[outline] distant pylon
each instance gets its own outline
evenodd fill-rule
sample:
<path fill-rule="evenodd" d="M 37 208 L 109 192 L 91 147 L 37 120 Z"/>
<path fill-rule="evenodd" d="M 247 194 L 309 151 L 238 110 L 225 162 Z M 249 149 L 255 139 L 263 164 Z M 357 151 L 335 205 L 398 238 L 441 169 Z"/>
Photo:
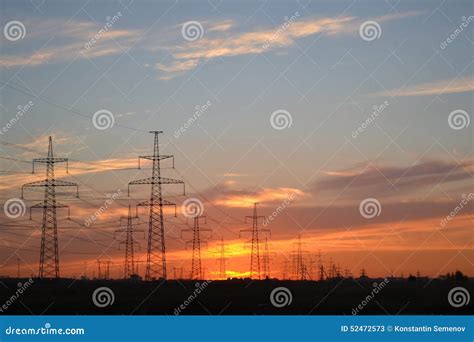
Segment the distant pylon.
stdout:
<path fill-rule="evenodd" d="M 124 279 L 128 279 L 134 274 L 136 274 L 135 268 L 134 251 L 134 245 L 139 243 L 134 240 L 133 220 L 139 218 L 135 217 L 132 217 L 131 207 L 129 204 L 128 213 L 128 217 L 121 217 L 121 220 L 126 218 L 127 222 L 126 229 L 121 229 L 116 231 L 115 233 L 126 233 L 126 237 L 124 241 L 120 241 L 119 246 L 125 243 L 125 249 L 124 270 L 123 275 Z M 138 231 L 143 232 L 143 230 L 135 230 Z"/>
<path fill-rule="evenodd" d="M 319 249 L 318 254 L 318 266 L 319 280 L 321 281 L 325 279 L 325 273 L 324 266 L 322 258 L 321 252 Z"/>
<path fill-rule="evenodd" d="M 220 252 L 219 261 L 219 278 L 221 279 L 225 279 L 227 278 L 226 273 L 226 264 L 225 249 L 226 245 L 225 245 L 223 237 L 221 239 L 221 243 L 217 245 L 221 248 L 220 249 L 219 254 Z"/>
<path fill-rule="evenodd" d="M 151 280 L 159 278 L 167 279 L 165 238 L 164 229 L 163 206 L 168 205 L 176 205 L 163 199 L 162 184 L 184 184 L 184 181 L 161 177 L 160 161 L 164 159 L 173 158 L 173 168 L 174 166 L 174 155 L 160 155 L 158 137 L 163 131 L 151 131 L 154 135 L 154 148 L 153 155 L 149 156 L 139 156 L 138 161 L 140 169 L 140 160 L 141 158 L 153 161 L 152 177 L 138 180 L 130 182 L 129 185 L 136 185 L 151 184 L 151 190 L 150 199 L 137 205 L 140 206 L 149 206 L 149 222 L 146 265 L 145 280 Z"/>
<path fill-rule="evenodd" d="M 192 228 L 182 230 L 182 232 L 192 232 L 193 236 L 192 240 L 186 242 L 186 246 L 192 243 L 192 262 L 190 279 L 203 279 L 203 272 L 201 260 L 201 244 L 206 243 L 201 237 L 201 231 L 211 231 L 210 229 L 200 228 L 199 220 L 205 218 L 205 216 L 200 216 L 196 215 L 193 220 L 194 223 Z"/>
<path fill-rule="evenodd" d="M 282 279 L 285 280 L 289 279 L 288 274 L 289 267 L 289 263 L 288 258 L 287 260 L 285 256 L 285 260 L 283 262 Z"/>
<path fill-rule="evenodd" d="M 298 237 L 296 252 L 293 256 L 294 260 L 295 272 L 295 277 L 293 277 L 297 280 L 307 280 L 307 279 L 309 275 L 307 266 L 304 259 L 303 254 L 308 252 L 302 250 L 301 234 L 299 234 Z"/>
<path fill-rule="evenodd" d="M 98 279 L 106 279 L 104 280 L 110 279 L 110 265 L 111 261 L 105 261 L 97 259 L 98 271 Z"/>
<path fill-rule="evenodd" d="M 38 278 L 59 278 L 60 274 L 59 264 L 58 243 L 57 223 L 56 208 L 68 208 L 68 219 L 69 217 L 69 206 L 60 203 L 56 201 L 56 187 L 61 187 L 72 186 L 76 187 L 76 196 L 79 197 L 78 189 L 78 185 L 74 183 L 55 179 L 54 170 L 54 163 L 68 162 L 68 158 L 54 158 L 52 140 L 51 136 L 49 137 L 48 154 L 47 158 L 37 158 L 33 159 L 33 173 L 35 172 L 34 168 L 36 163 L 42 164 L 46 164 L 46 180 L 28 183 L 22 186 L 22 199 L 25 188 L 38 187 L 43 187 L 45 188 L 43 201 L 30 207 L 30 220 L 31 218 L 31 210 L 40 208 L 43 209 L 43 213 L 40 254 L 39 271 Z"/>
<path fill-rule="evenodd" d="M 268 240 L 269 239 L 265 238 L 264 250 L 263 257 L 263 277 L 265 278 L 269 278 L 270 276 L 270 260 L 268 246 Z"/>
<path fill-rule="evenodd" d="M 254 203 L 254 208 L 252 216 L 246 216 L 246 220 L 251 217 L 252 221 L 252 228 L 243 230 L 240 231 L 239 236 L 243 232 L 251 232 L 252 236 L 251 245 L 251 251 L 250 274 L 250 279 L 261 279 L 260 249 L 259 247 L 260 241 L 259 232 L 266 232 L 270 233 L 269 229 L 260 229 L 258 226 L 258 220 L 266 218 L 263 216 L 257 216 L 257 204 L 259 203 Z"/>

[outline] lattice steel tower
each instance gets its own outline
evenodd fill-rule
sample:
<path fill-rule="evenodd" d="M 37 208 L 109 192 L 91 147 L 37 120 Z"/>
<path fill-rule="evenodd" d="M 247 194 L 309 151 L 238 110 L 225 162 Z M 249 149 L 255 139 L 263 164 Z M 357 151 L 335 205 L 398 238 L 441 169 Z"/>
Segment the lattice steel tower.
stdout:
<path fill-rule="evenodd" d="M 265 238 L 264 248 L 263 259 L 263 277 L 266 278 L 270 277 L 270 259 L 268 245 L 268 240 L 269 239 Z"/>
<path fill-rule="evenodd" d="M 150 199 L 137 205 L 140 206 L 149 206 L 149 223 L 147 249 L 147 254 L 145 280 L 151 280 L 159 278 L 167 279 L 165 238 L 164 231 L 163 206 L 168 205 L 175 205 L 175 204 L 163 199 L 162 188 L 162 184 L 183 184 L 184 189 L 184 181 L 161 177 L 160 161 L 164 159 L 173 158 L 173 168 L 174 166 L 174 155 L 160 155 L 159 148 L 159 142 L 158 137 L 163 131 L 150 131 L 154 136 L 154 148 L 153 155 L 149 156 L 138 156 L 138 166 L 140 169 L 140 159 L 144 159 L 151 160 L 153 164 L 151 177 L 130 182 L 128 185 L 138 185 L 151 184 L 151 190 Z"/>
<path fill-rule="evenodd" d="M 261 279 L 260 254 L 259 247 L 260 241 L 259 232 L 266 232 L 270 233 L 270 230 L 266 229 L 262 229 L 258 227 L 258 220 L 266 218 L 263 216 L 257 216 L 257 204 L 259 203 L 254 203 L 254 208 L 252 216 L 246 216 L 245 218 L 246 222 L 248 218 L 252 219 L 252 228 L 243 230 L 240 231 L 239 235 L 244 232 L 251 232 L 252 236 L 251 243 L 251 251 L 250 274 L 250 279 Z"/>
<path fill-rule="evenodd" d="M 139 244 L 134 239 L 133 220 L 138 219 L 137 217 L 132 217 L 131 207 L 129 204 L 128 213 L 128 217 L 121 217 L 121 221 L 126 220 L 127 222 L 126 229 L 121 229 L 116 231 L 115 233 L 126 233 L 126 237 L 124 241 L 120 241 L 118 245 L 125 245 L 124 275 L 124 279 L 130 278 L 135 272 L 134 247 L 135 244 Z M 134 230 L 137 231 L 143 232 L 143 230 Z"/>
<path fill-rule="evenodd" d="M 211 231 L 210 229 L 202 228 L 200 227 L 199 220 L 205 218 L 205 216 L 200 216 L 196 215 L 193 219 L 194 225 L 193 223 L 193 228 L 185 229 L 181 232 L 192 232 L 193 236 L 192 240 L 186 242 L 186 247 L 188 244 L 192 244 L 192 259 L 191 272 L 190 279 L 203 279 L 203 270 L 201 260 L 201 243 L 208 243 L 201 238 L 201 232 L 206 231 Z"/>
<path fill-rule="evenodd" d="M 219 250 L 220 255 L 219 260 L 219 275 L 220 279 L 226 279 L 226 265 L 225 248 L 226 246 L 224 242 L 224 240 L 222 237 L 221 242 L 221 243 L 217 245 L 220 247 L 220 252 Z"/>
<path fill-rule="evenodd" d="M 60 203 L 56 201 L 56 187 L 64 187 L 71 186 L 76 187 L 76 196 L 79 197 L 78 189 L 78 185 L 74 183 L 55 179 L 54 168 L 54 164 L 62 162 L 68 162 L 68 158 L 54 158 L 52 140 L 51 135 L 49 139 L 48 154 L 47 158 L 37 158 L 33 159 L 33 174 L 35 171 L 35 164 L 46 164 L 46 180 L 28 183 L 22 186 L 22 199 L 25 188 L 40 187 L 45 188 L 43 201 L 35 205 L 30 208 L 30 219 L 32 209 L 43 209 L 43 213 L 40 254 L 39 271 L 38 278 L 59 278 L 60 274 L 59 264 L 58 243 L 57 223 L 56 208 L 68 208 L 68 219 L 69 217 L 69 206 Z"/>

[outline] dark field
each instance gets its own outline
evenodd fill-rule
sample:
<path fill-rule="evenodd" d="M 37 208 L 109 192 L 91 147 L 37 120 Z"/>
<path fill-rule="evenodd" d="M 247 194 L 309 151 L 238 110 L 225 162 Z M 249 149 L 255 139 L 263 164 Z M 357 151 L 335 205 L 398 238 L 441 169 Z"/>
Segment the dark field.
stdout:
<path fill-rule="evenodd" d="M 382 279 L 369 279 L 363 280 L 343 279 L 318 282 L 314 281 L 289 281 L 267 280 L 258 281 L 236 280 L 201 282 L 196 287 L 196 281 L 179 280 L 147 282 L 116 280 L 82 280 L 66 279 L 46 281 L 37 279 L 15 299 L 10 300 L 17 290 L 19 282 L 25 283 L 27 279 L 0 279 L 0 314 L 47 315 L 65 314 L 70 315 L 130 314 L 141 315 L 153 314 L 164 315 L 182 314 L 187 315 L 249 314 L 266 315 L 351 315 L 354 309 L 370 294 L 374 287 L 374 282 L 380 283 Z M 465 315 L 474 313 L 473 300 L 458 309 L 448 303 L 448 292 L 455 287 L 462 287 L 474 294 L 474 280 L 460 282 L 422 279 L 412 281 L 392 279 L 359 311 L 359 315 L 376 314 L 407 314 Z M 272 290 L 278 287 L 285 287 L 291 291 L 292 299 L 291 304 L 278 308 L 271 304 L 270 297 Z M 100 287 L 108 287 L 113 291 L 114 299 L 113 304 L 98 308 L 92 301 L 93 291 Z M 197 288 L 201 288 L 200 293 L 196 293 Z"/>

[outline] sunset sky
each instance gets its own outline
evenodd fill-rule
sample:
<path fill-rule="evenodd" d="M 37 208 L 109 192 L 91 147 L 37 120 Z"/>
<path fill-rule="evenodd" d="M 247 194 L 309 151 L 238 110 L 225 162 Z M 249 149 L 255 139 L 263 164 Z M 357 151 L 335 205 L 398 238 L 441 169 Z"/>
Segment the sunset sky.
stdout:
<path fill-rule="evenodd" d="M 137 156 L 152 154 L 153 138 L 149 130 L 162 130 L 160 151 L 175 155 L 175 170 L 170 161 L 163 161 L 162 176 L 185 180 L 187 193 L 183 197 L 179 186 L 165 186 L 166 199 L 177 203 L 177 218 L 168 207 L 165 224 L 169 275 L 175 266 L 189 273 L 191 250 L 184 248 L 190 234 L 181 239 L 181 230 L 191 226 L 181 212 L 181 204 L 190 197 L 201 200 L 208 228 L 214 230 L 202 252 L 207 277 L 218 277 L 218 245 L 222 236 L 226 242 L 228 276 L 248 276 L 250 257 L 249 234 L 239 238 L 239 231 L 250 227 L 244 216 L 252 214 L 253 202 L 258 202 L 259 214 L 267 217 L 278 211 L 265 228 L 270 229 L 269 244 L 272 276 L 281 277 L 285 260 L 290 260 L 300 233 L 307 262 L 316 261 L 319 249 L 327 263 L 331 260 L 358 276 L 363 266 L 371 277 L 415 273 L 434 276 L 459 269 L 474 276 L 473 207 L 472 199 L 474 166 L 472 118 L 474 82 L 473 45 L 474 9 L 471 1 L 253 1 L 184 1 L 174 2 L 128 1 L 117 2 L 59 1 L 44 2 L 8 0 L 0 6 L 2 33 L 0 40 L 0 202 L 21 196 L 21 184 L 45 178 L 42 166 L 31 175 L 31 159 L 47 156 L 48 136 L 53 137 L 55 155 L 70 158 L 68 176 L 63 165 L 57 166 L 57 178 L 79 183 L 80 200 L 74 198 L 74 190 L 58 191 L 58 201 L 71 205 L 71 221 L 59 210 L 59 240 L 61 276 L 81 276 L 85 264 L 89 277 L 96 271 L 95 259 L 112 260 L 111 276 L 120 277 L 124 252 L 113 235 L 128 207 L 149 198 L 149 186 L 133 186 L 127 198 L 127 182 L 150 176 L 150 165 L 143 161 L 141 170 L 137 170 Z M 29 221 L 29 207 L 42 199 L 41 189 L 25 190 L 26 214 L 16 218 L 0 215 L 0 275 L 15 276 L 19 257 L 23 276 L 38 273 L 41 212 L 33 211 L 33 221 Z M 373 198 L 381 204 L 377 217 L 368 218 L 360 213 L 361 201 Z M 109 195 L 119 192 L 119 196 L 90 227 L 84 222 L 103 206 Z M 114 124 L 99 130 L 93 117 L 99 111 L 110 113 Z M 5 28 L 13 21 L 21 22 L 24 37 L 11 37 Z M 146 241 L 139 231 L 135 234 L 141 246 L 136 258 L 145 261 Z M 139 230 L 147 230 L 147 210 L 141 207 Z M 197 30 L 197 38 L 184 29 L 191 22 Z M 362 30 L 368 23 L 377 32 L 375 37 Z M 443 225 L 442 221 L 461 204 L 462 208 Z"/>

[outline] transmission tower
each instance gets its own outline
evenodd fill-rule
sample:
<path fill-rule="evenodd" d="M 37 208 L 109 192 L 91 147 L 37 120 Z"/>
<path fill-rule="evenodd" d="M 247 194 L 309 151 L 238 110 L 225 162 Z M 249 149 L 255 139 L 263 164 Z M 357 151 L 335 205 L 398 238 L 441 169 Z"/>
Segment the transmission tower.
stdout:
<path fill-rule="evenodd" d="M 254 210 L 252 216 L 246 216 L 245 218 L 246 222 L 248 218 L 252 219 L 252 228 L 243 230 L 240 231 L 239 235 L 244 232 L 251 232 L 252 236 L 251 243 L 251 251 L 250 274 L 250 279 L 261 279 L 260 254 L 259 247 L 260 241 L 259 232 L 266 232 L 270 233 L 270 230 L 266 229 L 262 229 L 258 227 L 258 220 L 266 218 L 263 216 L 257 216 L 257 204 L 259 203 L 254 203 Z"/>
<path fill-rule="evenodd" d="M 302 247 L 301 234 L 298 235 L 298 240 L 296 243 L 296 252 L 293 253 L 293 263 L 295 275 L 294 274 L 294 279 L 299 280 L 306 280 L 311 277 L 310 276 L 308 270 L 308 268 L 305 261 L 304 254 L 308 254 L 308 252 L 302 250 Z"/>
<path fill-rule="evenodd" d="M 223 280 L 225 280 L 227 278 L 226 273 L 226 262 L 227 258 L 225 257 L 226 249 L 226 245 L 225 245 L 223 237 L 221 238 L 221 242 L 222 243 L 218 244 L 219 250 L 219 260 L 218 258 L 219 266 L 219 278 Z"/>
<path fill-rule="evenodd" d="M 268 240 L 269 239 L 265 238 L 264 250 L 263 257 L 263 277 L 265 278 L 269 278 L 270 276 L 270 260 L 268 246 Z"/>
<path fill-rule="evenodd" d="M 68 158 L 54 158 L 53 151 L 52 136 L 49 137 L 48 154 L 46 158 L 37 158 L 33 159 L 33 168 L 32 173 L 35 174 L 35 164 L 46 164 L 46 180 L 28 183 L 23 185 L 21 197 L 23 200 L 23 193 L 25 188 L 41 187 L 45 188 L 43 201 L 30 207 L 30 220 L 31 218 L 31 210 L 42 208 L 43 214 L 41 240 L 39 270 L 38 278 L 59 278 L 60 271 L 59 266 L 58 241 L 56 208 L 68 208 L 68 220 L 69 218 L 69 206 L 60 203 L 56 201 L 56 187 L 76 187 L 76 196 L 79 197 L 78 184 L 74 183 L 55 179 L 54 166 L 57 163 L 64 162 L 68 163 Z"/>
<path fill-rule="evenodd" d="M 104 279 L 106 280 L 110 278 L 110 265 L 111 261 L 105 261 L 97 259 L 98 271 L 98 279 Z"/>
<path fill-rule="evenodd" d="M 151 177 L 130 182 L 128 185 L 138 185 L 151 184 L 151 190 L 150 199 L 138 204 L 137 206 L 149 206 L 149 223 L 147 249 L 147 258 L 146 265 L 145 280 L 151 280 L 161 278 L 167 279 L 165 238 L 164 229 L 163 206 L 175 206 L 175 204 L 163 199 L 162 184 L 183 184 L 184 190 L 184 181 L 161 177 L 160 161 L 165 159 L 172 158 L 174 167 L 174 155 L 160 155 L 158 135 L 164 132 L 160 131 L 151 131 L 154 135 L 154 148 L 153 155 L 143 156 L 138 156 L 138 166 L 140 169 L 140 159 L 152 160 L 153 164 Z"/>
<path fill-rule="evenodd" d="M 193 228 L 186 229 L 182 230 L 182 233 L 187 232 L 192 232 L 192 240 L 186 242 L 186 248 L 188 244 L 192 244 L 192 262 L 190 279 L 203 279 L 203 272 L 201 260 L 201 244 L 207 241 L 202 240 L 200 232 L 205 231 L 211 231 L 210 229 L 200 228 L 199 219 L 205 219 L 205 216 L 200 216 L 196 215 L 193 220 L 194 221 Z"/>
<path fill-rule="evenodd" d="M 319 280 L 322 281 L 325 279 L 325 271 L 323 262 L 322 257 L 321 251 L 319 249 L 318 254 L 318 266 Z"/>
<path fill-rule="evenodd" d="M 282 278 L 283 280 L 287 280 L 289 279 L 288 275 L 289 265 L 289 261 L 285 256 L 285 260 L 283 262 Z"/>
<path fill-rule="evenodd" d="M 136 274 L 135 270 L 134 249 L 134 245 L 139 243 L 134 240 L 133 220 L 137 220 L 137 217 L 132 217 L 131 206 L 129 205 L 127 217 L 121 217 L 121 224 L 123 219 L 127 221 L 126 229 L 120 229 L 114 232 L 117 233 L 126 233 L 126 237 L 124 241 L 119 241 L 119 246 L 125 245 L 125 249 L 124 270 L 123 275 L 124 279 L 128 279 L 134 274 Z M 143 230 L 135 230 L 135 232 L 143 232 Z"/>

